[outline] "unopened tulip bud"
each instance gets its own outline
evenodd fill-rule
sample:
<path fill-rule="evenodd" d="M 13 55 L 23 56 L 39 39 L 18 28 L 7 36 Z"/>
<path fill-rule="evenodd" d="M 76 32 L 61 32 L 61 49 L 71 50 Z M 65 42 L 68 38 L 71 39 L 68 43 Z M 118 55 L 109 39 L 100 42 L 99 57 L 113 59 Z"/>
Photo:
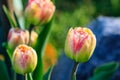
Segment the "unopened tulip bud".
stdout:
<path fill-rule="evenodd" d="M 76 61 L 77 62 L 84 62 L 88 61 L 93 53 L 94 50 L 96 45 L 96 38 L 92 31 L 90 29 L 86 28 L 76 27 L 77 28 L 72 29 L 74 28 L 70 28 L 70 29 L 67 36 L 65 44 L 65 52 L 66 56 L 67 56 L 72 59 Z"/>
<path fill-rule="evenodd" d="M 31 34 L 30 39 L 31 37 L 30 42 L 31 46 L 34 46 L 35 45 L 37 41 L 38 35 L 35 31 L 31 31 Z"/>
<path fill-rule="evenodd" d="M 8 34 L 8 47 L 12 50 L 14 50 L 16 47 L 17 46 L 20 44 L 28 44 L 29 40 L 29 32 L 27 30 L 23 30 L 18 28 L 11 28 Z"/>
<path fill-rule="evenodd" d="M 53 1 L 47 0 L 29 0 L 28 4 L 25 10 L 25 15 L 28 22 L 35 25 L 42 24 L 46 23 L 50 21 L 55 11 L 55 7 L 53 3 L 51 2 Z"/>
<path fill-rule="evenodd" d="M 16 48 L 13 54 L 12 59 L 12 63 L 13 69 L 14 69 L 16 73 L 20 74 L 24 74 L 28 73 L 33 72 L 37 64 L 37 56 L 36 52 L 33 48 L 26 45 L 24 44 L 22 44 L 17 47 Z"/>

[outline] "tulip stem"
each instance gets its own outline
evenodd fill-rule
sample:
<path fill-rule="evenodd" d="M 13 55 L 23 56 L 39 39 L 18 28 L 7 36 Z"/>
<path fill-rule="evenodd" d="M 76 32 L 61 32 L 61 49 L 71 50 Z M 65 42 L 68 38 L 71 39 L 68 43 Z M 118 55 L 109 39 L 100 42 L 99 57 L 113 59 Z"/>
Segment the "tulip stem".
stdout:
<path fill-rule="evenodd" d="M 70 78 L 70 80 L 76 80 L 76 74 L 78 67 L 78 62 L 74 62 L 74 63 L 72 71 Z"/>
<path fill-rule="evenodd" d="M 25 80 L 28 80 L 27 73 L 25 75 Z"/>
<path fill-rule="evenodd" d="M 28 78 L 29 80 L 33 80 L 32 75 L 30 72 L 28 75 L 29 77 Z"/>
<path fill-rule="evenodd" d="M 25 74 L 25 80 L 33 80 L 32 75 L 32 73 L 29 73 Z"/>
<path fill-rule="evenodd" d="M 35 26 L 31 24 L 29 28 L 29 32 L 31 32 L 34 27 Z"/>
<path fill-rule="evenodd" d="M 13 76 L 13 80 L 16 80 L 17 76 L 16 78 L 16 73 L 14 71 Z"/>
<path fill-rule="evenodd" d="M 34 27 L 35 26 L 31 24 L 29 30 L 29 41 L 28 45 L 30 45 L 31 35 L 32 30 Z"/>

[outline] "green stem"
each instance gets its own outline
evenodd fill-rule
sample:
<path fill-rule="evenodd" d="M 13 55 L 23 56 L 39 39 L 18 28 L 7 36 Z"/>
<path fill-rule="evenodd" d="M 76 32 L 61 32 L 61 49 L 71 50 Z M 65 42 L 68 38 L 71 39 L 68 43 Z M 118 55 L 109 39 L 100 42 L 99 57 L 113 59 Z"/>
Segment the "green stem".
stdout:
<path fill-rule="evenodd" d="M 70 80 L 76 80 L 76 74 L 78 67 L 78 62 L 74 62 L 73 68 L 72 71 Z"/>
<path fill-rule="evenodd" d="M 25 80 L 28 80 L 27 73 L 25 75 Z"/>
<path fill-rule="evenodd" d="M 22 27 L 21 27 L 17 16 L 15 12 L 16 11 L 13 12 L 16 23 L 16 27 L 18 27 L 22 29 Z"/>
<path fill-rule="evenodd" d="M 32 75 L 33 74 L 29 73 L 27 74 L 28 80 L 33 80 Z"/>
<path fill-rule="evenodd" d="M 31 42 L 31 34 L 32 30 L 34 27 L 35 26 L 31 24 L 29 28 L 29 41 L 28 45 L 31 45 L 30 40 Z"/>
<path fill-rule="evenodd" d="M 13 80 L 16 80 L 16 73 L 14 71 L 13 76 Z"/>
<path fill-rule="evenodd" d="M 30 80 L 33 80 L 31 72 L 30 74 L 29 72 Z"/>
<path fill-rule="evenodd" d="M 52 19 L 49 23 L 44 26 L 44 28 L 40 34 L 39 33 L 38 39 L 36 43 L 36 46 L 34 47 L 37 53 L 38 59 L 37 67 L 36 68 L 34 72 L 33 73 L 33 79 L 36 80 L 43 80 L 43 65 L 42 58 L 45 45 L 45 44 L 47 40 L 48 35 L 51 29 Z"/>

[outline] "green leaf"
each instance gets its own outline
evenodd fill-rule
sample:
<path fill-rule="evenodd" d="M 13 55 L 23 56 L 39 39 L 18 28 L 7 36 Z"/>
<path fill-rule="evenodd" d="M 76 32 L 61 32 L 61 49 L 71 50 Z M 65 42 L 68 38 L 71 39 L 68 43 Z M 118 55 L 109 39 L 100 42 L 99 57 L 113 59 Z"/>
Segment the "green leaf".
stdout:
<path fill-rule="evenodd" d="M 15 12 L 14 13 L 15 20 L 16 22 L 16 26 L 20 28 L 21 28 L 21 27 L 19 23 L 19 21 Z"/>
<path fill-rule="evenodd" d="M 95 69 L 94 74 L 96 74 L 100 72 L 104 72 L 102 71 L 109 72 L 107 71 L 112 72 L 113 72 L 117 70 L 119 66 L 120 65 L 116 62 L 109 62 L 111 63 L 104 64 Z"/>
<path fill-rule="evenodd" d="M 100 73 L 95 75 L 88 80 L 111 80 L 110 77 L 106 77 L 106 73 L 104 72 L 100 72 Z"/>
<path fill-rule="evenodd" d="M 51 73 L 53 69 L 53 67 L 50 67 L 46 73 L 45 75 L 44 73 L 43 80 L 50 80 Z"/>
<path fill-rule="evenodd" d="M 116 72 L 119 67 L 119 63 L 115 62 L 109 62 L 111 63 L 104 64 L 100 66 L 95 69 L 93 77 L 92 77 L 88 80 L 111 80 L 112 75 L 115 73 L 115 70 Z"/>
<path fill-rule="evenodd" d="M 10 80 L 10 78 L 8 74 L 6 66 L 4 62 L 5 61 L 0 60 L 0 80 Z"/>
<path fill-rule="evenodd" d="M 8 43 L 7 42 L 5 43 L 6 42 L 2 43 L 2 46 L 6 48 L 7 53 L 10 59 L 11 60 L 13 52 L 13 51 L 10 50 L 8 46 Z"/>
<path fill-rule="evenodd" d="M 16 27 L 16 24 L 12 18 L 9 11 L 6 7 L 7 6 L 3 5 L 3 9 L 9 21 L 11 26 L 14 27 Z"/>
<path fill-rule="evenodd" d="M 23 6 L 24 10 L 27 4 L 28 0 L 22 0 L 22 1 Z"/>
<path fill-rule="evenodd" d="M 38 58 L 38 61 L 37 66 L 34 72 L 33 73 L 33 80 L 43 80 L 43 64 L 42 59 L 43 53 L 45 46 L 46 40 L 47 42 L 48 35 L 51 29 L 52 19 L 51 21 L 43 26 L 43 30 L 41 32 L 38 36 L 37 43 L 36 41 L 36 46 L 33 48 L 36 50 Z"/>

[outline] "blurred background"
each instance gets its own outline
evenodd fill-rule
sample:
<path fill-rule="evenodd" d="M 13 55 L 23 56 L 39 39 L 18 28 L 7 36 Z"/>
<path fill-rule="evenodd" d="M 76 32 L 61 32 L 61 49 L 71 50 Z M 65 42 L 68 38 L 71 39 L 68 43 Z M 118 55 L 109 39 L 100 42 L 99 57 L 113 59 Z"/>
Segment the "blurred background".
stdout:
<path fill-rule="evenodd" d="M 50 38 L 49 39 L 50 42 L 54 45 L 57 50 L 58 54 L 60 54 L 62 50 L 63 52 L 64 46 L 64 42 L 69 28 L 71 27 L 75 27 L 80 26 L 85 27 L 91 22 L 93 22 L 91 21 L 97 18 L 95 17 L 102 16 L 106 16 L 119 17 L 120 15 L 120 0 L 56 0 L 55 3 L 56 6 L 56 10 L 52 29 Z"/>

